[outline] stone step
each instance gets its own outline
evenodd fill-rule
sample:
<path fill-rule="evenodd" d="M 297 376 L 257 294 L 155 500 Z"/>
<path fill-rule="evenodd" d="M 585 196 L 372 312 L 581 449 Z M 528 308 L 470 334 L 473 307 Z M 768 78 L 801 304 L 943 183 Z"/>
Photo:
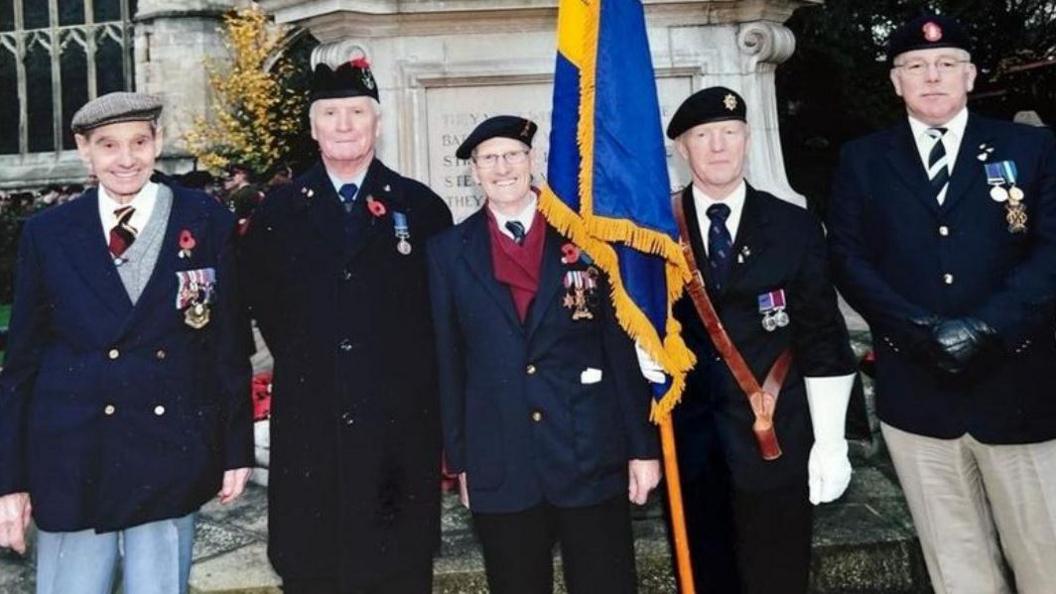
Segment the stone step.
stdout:
<path fill-rule="evenodd" d="M 837 502 L 816 508 L 812 568 L 812 591 L 821 594 L 905 594 L 930 592 L 922 557 L 903 498 L 885 460 L 875 458 L 856 460 L 856 473 L 849 492 Z M 190 589 L 197 594 L 280 594 L 280 581 L 271 569 L 266 556 L 266 491 L 253 485 L 244 498 L 229 506 L 207 505 L 200 514 Z M 481 555 L 471 530 L 469 516 L 453 495 L 446 495 L 443 504 L 443 545 L 435 566 L 435 589 L 436 594 L 470 594 L 487 592 Z M 659 498 L 655 496 L 649 505 L 636 511 L 634 525 L 641 594 L 677 592 Z M 31 563 L 8 553 L 0 557 L 0 594 L 25 594 L 33 591 Z M 560 559 L 555 557 L 555 576 L 560 576 Z M 558 577 L 555 591 L 565 592 Z"/>

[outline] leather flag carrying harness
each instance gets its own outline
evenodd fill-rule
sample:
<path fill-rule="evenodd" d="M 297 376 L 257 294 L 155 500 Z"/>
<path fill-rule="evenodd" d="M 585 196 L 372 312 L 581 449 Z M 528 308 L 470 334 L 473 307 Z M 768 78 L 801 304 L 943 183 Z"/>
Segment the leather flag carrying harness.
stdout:
<path fill-rule="evenodd" d="M 691 274 L 686 284 L 688 292 L 714 346 L 726 364 L 741 390 L 744 394 L 755 417 L 752 429 L 763 459 L 768 461 L 778 459 L 782 454 L 774 426 L 773 418 L 780 390 L 789 370 L 792 358 L 791 350 L 786 348 L 775 361 L 761 387 L 739 351 L 729 337 L 708 295 L 702 274 L 698 266 L 689 241 L 689 233 L 684 214 L 680 192 L 672 194 L 672 206 L 681 237 L 681 246 Z"/>

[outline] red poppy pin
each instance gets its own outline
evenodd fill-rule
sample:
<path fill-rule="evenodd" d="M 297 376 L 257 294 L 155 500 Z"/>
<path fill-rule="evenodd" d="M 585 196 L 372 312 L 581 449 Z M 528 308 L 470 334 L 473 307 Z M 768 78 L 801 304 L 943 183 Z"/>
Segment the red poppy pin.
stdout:
<path fill-rule="evenodd" d="M 941 27 L 937 23 L 929 21 L 923 25 L 923 34 L 926 40 L 933 43 L 941 40 L 943 36 L 943 32 Z"/>
<path fill-rule="evenodd" d="M 179 258 L 191 258 L 192 252 L 196 245 L 196 240 L 190 230 L 185 229 L 180 232 L 179 239 L 179 245 L 180 249 L 179 254 Z"/>
<path fill-rule="evenodd" d="M 377 200 L 372 196 L 368 196 L 366 199 L 368 209 L 372 215 L 379 218 L 383 216 L 387 213 L 387 209 L 383 203 Z"/>
<path fill-rule="evenodd" d="M 563 244 L 561 250 L 563 255 L 561 260 L 563 264 L 570 265 L 578 261 L 580 257 L 580 250 L 577 246 L 570 242 Z"/>

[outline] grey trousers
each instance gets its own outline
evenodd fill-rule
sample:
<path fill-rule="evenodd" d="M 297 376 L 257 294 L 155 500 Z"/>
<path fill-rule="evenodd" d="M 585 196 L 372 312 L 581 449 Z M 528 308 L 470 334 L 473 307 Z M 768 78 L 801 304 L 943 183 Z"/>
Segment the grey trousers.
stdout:
<path fill-rule="evenodd" d="M 967 435 L 949 440 L 915 435 L 882 423 L 882 431 L 910 509 L 922 546 L 933 588 L 938 594 L 1000 594 L 1014 592 L 1025 594 L 1056 594 L 1056 440 L 1024 445 L 986 445 Z"/>
<path fill-rule="evenodd" d="M 123 594 L 183 594 L 187 592 L 193 542 L 195 513 L 179 518 L 152 522 L 117 532 L 97 533 L 93 530 L 73 532 L 52 532 L 38 531 L 37 553 L 36 594 L 108 594 L 112 592 L 116 566 L 119 559 L 123 560 Z"/>

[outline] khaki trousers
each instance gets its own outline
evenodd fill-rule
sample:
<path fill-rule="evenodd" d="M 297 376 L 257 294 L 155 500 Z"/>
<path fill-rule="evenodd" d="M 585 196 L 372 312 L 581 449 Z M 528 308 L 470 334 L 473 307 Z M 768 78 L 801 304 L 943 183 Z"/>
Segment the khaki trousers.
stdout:
<path fill-rule="evenodd" d="M 919 536 L 933 588 L 939 594 L 1000 594 L 1014 592 L 1022 594 L 1056 594 L 1056 440 L 1024 445 L 986 445 L 967 434 L 957 439 L 939 439 L 908 433 L 882 423 L 882 432 L 890 452 Z"/>

